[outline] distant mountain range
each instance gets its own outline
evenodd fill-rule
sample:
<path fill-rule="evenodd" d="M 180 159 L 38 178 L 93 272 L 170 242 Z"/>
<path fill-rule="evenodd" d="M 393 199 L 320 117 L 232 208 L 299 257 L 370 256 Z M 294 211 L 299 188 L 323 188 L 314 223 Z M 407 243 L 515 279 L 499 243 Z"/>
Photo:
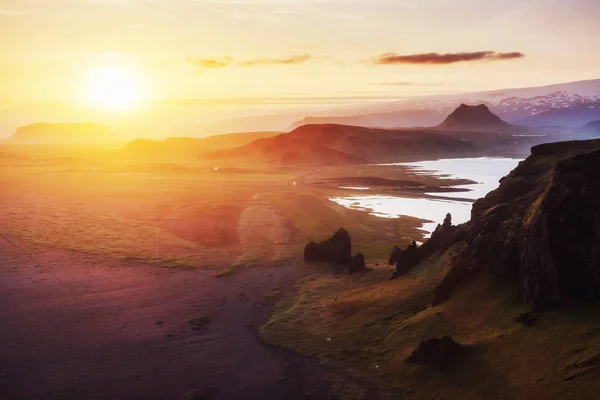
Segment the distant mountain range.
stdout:
<path fill-rule="evenodd" d="M 510 89 L 453 95 L 433 96 L 411 98 L 383 105 L 376 109 L 371 106 L 363 112 L 354 110 L 353 114 L 342 116 L 338 115 L 332 116 L 323 113 L 313 116 L 308 116 L 293 123 L 292 128 L 308 124 L 321 123 L 356 124 L 372 127 L 381 127 L 436 126 L 442 122 L 446 115 L 461 104 L 485 104 L 494 113 L 504 120 L 512 124 L 539 127 L 551 127 L 568 132 L 588 122 L 600 119 L 600 79 L 538 87 Z"/>
<path fill-rule="evenodd" d="M 115 135 L 107 127 L 93 123 L 58 123 L 54 124 L 48 123 L 37 123 L 17 128 L 14 134 L 7 139 L 8 143 L 13 144 L 61 144 L 65 145 L 70 144 L 103 144 L 114 143 L 118 141 Z"/>
<path fill-rule="evenodd" d="M 119 152 L 119 156 L 129 161 L 158 162 L 189 161 L 198 161 L 203 154 L 218 152 L 227 149 L 236 148 L 252 142 L 256 140 L 269 138 L 281 134 L 281 132 L 249 132 L 247 133 L 240 133 L 217 135 L 201 138 L 179 137 L 171 138 L 161 141 L 142 139 L 137 139 L 129 143 Z"/>
<path fill-rule="evenodd" d="M 315 124 L 298 127 L 289 133 L 275 132 L 253 132 L 217 135 L 204 138 L 176 137 L 161 141 L 142 139 L 134 140 L 115 153 L 113 160 L 128 163 L 217 165 L 222 167 L 255 166 L 273 166 L 360 164 L 379 163 L 479 155 L 523 155 L 528 153 L 530 147 L 540 143 L 561 140 L 561 134 L 541 134 L 535 129 L 510 124 L 496 115 L 484 103 L 473 107 L 462 103 L 438 125 L 431 128 L 402 128 L 390 129 L 334 124 Z M 114 143 L 114 137 L 108 128 L 95 124 L 49 124 L 41 123 L 18 128 L 8 142 L 22 144 L 61 144 L 92 143 L 99 144 Z M 586 125 L 586 129 L 590 130 L 594 127 Z"/>
<path fill-rule="evenodd" d="M 485 105 L 469 106 L 463 104 L 455 110 L 436 128 L 409 128 L 391 129 L 373 128 L 334 124 L 318 124 L 301 126 L 289 133 L 255 141 L 237 148 L 202 156 L 226 164 L 235 163 L 267 165 L 315 165 L 360 164 L 395 162 L 417 159 L 433 159 L 443 157 L 482 155 L 528 154 L 530 146 L 553 139 L 544 135 L 530 134 L 522 127 L 511 125 L 492 113 Z"/>
<path fill-rule="evenodd" d="M 238 148 L 210 154 L 204 157 L 227 164 L 240 163 L 247 165 L 276 165 L 280 166 L 303 165 L 361 164 L 379 162 L 391 162 L 418 157 L 438 157 L 465 154 L 473 150 L 473 145 L 469 142 L 432 131 L 421 130 L 393 130 L 329 124 L 302 126 L 289 133 L 266 139 L 261 139 Z"/>
<path fill-rule="evenodd" d="M 514 122 L 521 125 L 525 125 L 533 127 L 559 127 L 568 132 L 580 127 L 592 121 L 600 119 L 600 101 L 597 102 L 573 105 L 573 106 L 562 108 L 551 108 L 547 110 L 516 121 Z"/>

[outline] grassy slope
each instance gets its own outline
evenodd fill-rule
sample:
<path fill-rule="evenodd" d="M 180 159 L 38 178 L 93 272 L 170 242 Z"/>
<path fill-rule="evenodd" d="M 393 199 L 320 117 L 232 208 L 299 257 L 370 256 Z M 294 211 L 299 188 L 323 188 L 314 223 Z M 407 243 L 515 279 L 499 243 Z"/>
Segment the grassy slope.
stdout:
<path fill-rule="evenodd" d="M 592 305 L 574 310 L 565 309 L 544 314 L 537 325 L 528 329 L 514 322 L 519 313 L 528 310 L 528 305 L 518 302 L 514 287 L 498 283 L 490 276 L 482 274 L 446 303 L 434 308 L 429 307 L 432 289 L 443 273 L 448 255 L 434 265 L 424 263 L 407 276 L 394 281 L 388 281 L 392 268 L 372 266 L 374 271 L 358 276 L 335 275 L 325 272 L 306 279 L 298 284 L 297 292 L 280 303 L 270 321 L 261 328 L 262 337 L 271 343 L 316 357 L 333 367 L 346 370 L 384 388 L 391 398 L 444 399 L 566 398 L 593 399 L 600 386 L 596 356 L 600 359 L 600 318 Z M 441 371 L 407 364 L 403 361 L 418 344 L 421 339 L 449 335 L 469 348 L 465 356 Z M 577 363 L 592 358 L 588 366 L 572 367 Z"/>
<path fill-rule="evenodd" d="M 100 258 L 125 258 L 166 266 L 232 266 L 231 270 L 241 266 L 256 265 L 281 258 L 301 256 L 304 245 L 311 239 L 323 239 L 342 226 L 349 229 L 355 242 L 355 252 L 362 251 L 370 258 L 385 257 L 400 236 L 420 237 L 419 220 L 412 218 L 389 220 L 370 216 L 363 212 L 347 210 L 327 200 L 328 192 L 290 184 L 306 171 L 294 170 L 234 173 L 215 173 L 209 170 L 188 174 L 158 173 L 146 174 L 91 171 L 58 163 L 50 165 L 32 163 L 28 165 L 0 164 L 0 186 L 2 190 L 0 217 L 2 232 L 26 241 L 95 254 Z M 257 230 L 254 235 L 256 239 L 242 244 L 239 222 L 241 215 L 249 208 L 257 209 L 258 215 L 251 222 L 265 215 L 271 215 L 292 232 L 282 245 L 285 251 L 271 251 L 277 239 Z M 157 219 L 159 215 L 159 251 L 156 257 Z"/>

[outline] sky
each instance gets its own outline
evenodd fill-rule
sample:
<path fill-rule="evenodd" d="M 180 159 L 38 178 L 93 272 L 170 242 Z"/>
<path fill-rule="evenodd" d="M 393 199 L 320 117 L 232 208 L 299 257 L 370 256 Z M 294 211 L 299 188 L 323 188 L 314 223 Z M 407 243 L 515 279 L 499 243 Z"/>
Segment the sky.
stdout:
<path fill-rule="evenodd" d="M 290 97 L 312 99 L 322 97 L 347 98 L 351 97 L 380 98 L 529 86 L 598 78 L 600 61 L 600 0 L 289 0 L 0 0 L 0 103 L 44 102 L 81 103 L 89 97 L 90 71 L 106 68 L 125 69 L 135 76 L 138 101 L 181 99 L 242 99 Z"/>

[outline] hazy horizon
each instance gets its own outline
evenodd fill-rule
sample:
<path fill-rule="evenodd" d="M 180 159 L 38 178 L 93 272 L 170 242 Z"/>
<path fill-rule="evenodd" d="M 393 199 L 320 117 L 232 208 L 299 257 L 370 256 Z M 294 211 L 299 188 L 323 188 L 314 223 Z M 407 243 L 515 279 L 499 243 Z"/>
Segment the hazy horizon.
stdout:
<path fill-rule="evenodd" d="M 461 96 L 482 94 L 481 99 L 474 102 L 485 101 L 485 95 L 500 91 L 545 88 L 557 85 L 586 83 L 589 81 L 600 82 L 599 78 L 573 82 L 554 82 L 549 85 L 499 88 L 490 90 L 479 90 L 471 92 L 458 91 L 439 94 L 379 95 L 366 92 L 342 93 L 335 95 L 320 95 L 316 94 L 231 98 L 196 99 L 192 98 L 153 100 L 148 100 L 139 103 L 137 107 L 130 109 L 109 109 L 76 102 L 19 102 L 0 101 L 0 116 L 4 117 L 0 125 L 0 139 L 10 137 L 18 126 L 28 125 L 39 122 L 58 123 L 92 122 L 108 126 L 125 140 L 136 138 L 164 138 L 172 136 L 191 128 L 227 121 L 243 121 L 250 118 L 263 118 L 267 121 L 272 120 L 277 122 L 266 122 L 266 128 L 246 129 L 228 129 L 195 133 L 186 135 L 202 137 L 216 134 L 249 131 L 272 130 L 289 130 L 293 122 L 309 116 L 340 116 L 393 111 L 404 102 L 404 108 L 413 101 L 424 99 L 453 99 L 460 101 Z"/>
<path fill-rule="evenodd" d="M 290 114 L 287 121 L 264 125 L 269 129 L 285 129 L 296 119 L 328 111 L 339 114 L 361 107 L 361 113 L 394 101 L 416 97 L 467 93 L 512 88 L 540 86 L 599 78 L 596 66 L 600 63 L 596 40 L 600 32 L 595 16 L 600 14 L 600 3 L 590 0 L 578 0 L 567 3 L 556 0 L 508 1 L 492 4 L 468 0 L 393 1 L 389 0 L 246 0 L 96 0 L 74 1 L 5 0 L 0 7 L 0 33 L 7 39 L 0 44 L 0 83 L 4 89 L 0 97 L 0 137 L 8 137 L 17 126 L 37 122 L 68 122 L 91 121 L 109 126 L 125 137 L 169 137 L 180 129 L 222 119 Z"/>
<path fill-rule="evenodd" d="M 0 81 L 5 89 L 0 101 L 82 102 L 95 106 L 112 106 L 94 100 L 94 81 L 105 78 L 106 72 L 135 77 L 135 102 L 179 98 L 236 98 L 310 94 L 335 95 L 346 92 L 367 92 L 383 96 L 399 96 L 459 92 L 540 85 L 597 78 L 596 66 L 600 60 L 595 39 L 600 32 L 596 19 L 600 5 L 592 0 L 578 0 L 567 3 L 556 0 L 505 1 L 499 4 L 482 3 L 471 0 L 429 0 L 417 2 L 342 0 L 331 1 L 261 0 L 242 1 L 226 0 L 167 1 L 161 0 L 66 0 L 57 5 L 53 1 L 7 0 L 0 7 L 1 33 L 12 40 L 3 42 L 0 60 Z"/>

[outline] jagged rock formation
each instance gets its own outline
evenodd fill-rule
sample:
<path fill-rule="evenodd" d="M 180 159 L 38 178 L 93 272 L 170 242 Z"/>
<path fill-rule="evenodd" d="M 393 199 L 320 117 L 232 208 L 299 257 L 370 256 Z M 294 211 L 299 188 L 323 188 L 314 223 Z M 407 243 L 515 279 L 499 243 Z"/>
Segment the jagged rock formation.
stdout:
<path fill-rule="evenodd" d="M 338 265 L 345 265 L 347 268 L 347 272 L 352 274 L 361 272 L 365 270 L 365 259 L 363 253 L 359 253 L 352 258 L 351 241 L 349 233 L 341 227 L 332 237 L 324 241 L 317 243 L 313 241 L 309 242 L 305 247 L 304 254 L 304 262 L 329 262 Z"/>
<path fill-rule="evenodd" d="M 452 261 L 452 269 L 435 290 L 433 303 L 437 304 L 449 297 L 460 283 L 483 268 L 488 268 L 499 277 L 517 282 L 520 296 L 523 300 L 534 303 L 537 309 L 543 309 L 559 305 L 563 297 L 593 300 L 600 298 L 600 140 L 553 143 L 532 147 L 532 154 L 506 177 L 502 179 L 499 188 L 473 204 L 471 221 L 457 228 L 452 242 L 464 244 L 463 249 Z"/>
<path fill-rule="evenodd" d="M 407 273 L 409 270 L 420 262 L 420 259 L 418 253 L 418 247 L 415 241 L 412 241 L 403 252 L 403 250 L 396 246 L 393 249 L 388 261 L 389 265 L 396 264 L 396 270 L 391 278 L 392 280 Z"/>
<path fill-rule="evenodd" d="M 445 336 L 440 338 L 434 338 L 421 341 L 419 345 L 406 360 L 407 363 L 424 364 L 429 364 L 439 368 L 443 367 L 448 362 L 452 360 L 463 348 L 460 344 L 456 343 L 450 336 Z"/>
<path fill-rule="evenodd" d="M 330 262 L 336 264 L 342 264 L 346 265 L 350 264 L 352 258 L 351 253 L 351 242 L 349 233 L 345 229 L 341 228 L 330 238 L 324 241 L 317 243 L 312 241 L 307 244 L 304 251 L 304 258 L 305 262 Z"/>
<path fill-rule="evenodd" d="M 366 269 L 365 264 L 365 258 L 363 254 L 359 252 L 356 256 L 352 257 L 351 261 L 348 267 L 348 273 L 352 274 L 356 273 L 360 273 Z"/>
<path fill-rule="evenodd" d="M 456 227 L 452 225 L 451 214 L 448 213 L 442 225 L 438 225 L 432 234 L 430 239 L 421 246 L 417 246 L 416 242 L 412 241 L 404 251 L 395 245 L 388 261 L 389 265 L 396 264 L 396 270 L 391 278 L 392 280 L 404 274 L 423 260 L 444 249 L 448 246 L 455 237 Z"/>

